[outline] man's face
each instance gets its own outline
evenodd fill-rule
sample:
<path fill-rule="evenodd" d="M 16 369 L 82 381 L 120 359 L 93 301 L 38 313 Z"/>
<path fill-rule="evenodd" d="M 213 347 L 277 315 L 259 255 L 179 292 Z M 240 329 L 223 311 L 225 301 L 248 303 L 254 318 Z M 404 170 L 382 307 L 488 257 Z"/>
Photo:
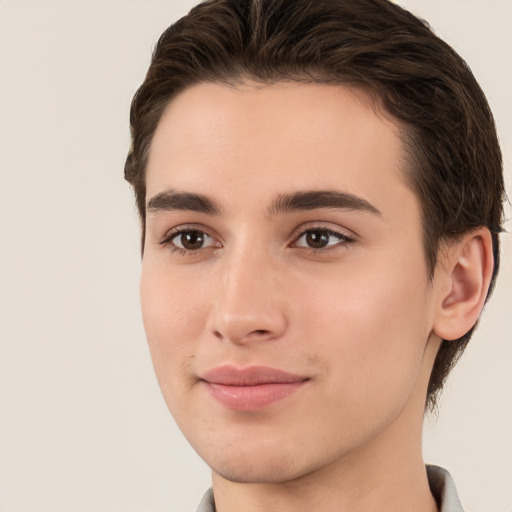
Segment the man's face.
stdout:
<path fill-rule="evenodd" d="M 366 452 L 382 455 L 421 422 L 425 389 L 438 341 L 431 334 L 434 312 L 433 287 L 428 280 L 422 244 L 420 208 L 417 199 L 403 181 L 404 154 L 396 126 L 376 109 L 364 94 L 344 87 L 290 83 L 266 87 L 247 85 L 234 88 L 206 83 L 189 88 L 171 102 L 154 135 L 147 171 L 147 223 L 141 285 L 143 318 L 155 369 L 166 402 L 187 439 L 217 474 L 234 481 L 273 482 L 289 480 L 334 464 L 361 459 Z"/>

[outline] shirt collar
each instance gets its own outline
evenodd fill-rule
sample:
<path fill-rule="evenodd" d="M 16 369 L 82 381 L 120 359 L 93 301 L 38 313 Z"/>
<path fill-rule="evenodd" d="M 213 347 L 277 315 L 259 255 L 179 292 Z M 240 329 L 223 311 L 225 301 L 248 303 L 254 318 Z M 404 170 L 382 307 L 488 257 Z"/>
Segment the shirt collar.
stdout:
<path fill-rule="evenodd" d="M 458 497 L 457 491 L 453 480 L 448 471 L 438 466 L 428 465 L 427 472 L 430 488 L 439 508 L 439 512 L 464 512 Z M 196 512 L 216 512 L 212 488 L 209 489 L 203 497 Z"/>
<path fill-rule="evenodd" d="M 427 465 L 427 474 L 431 491 L 438 505 L 439 512 L 464 512 L 458 496 L 454 481 L 448 471 L 440 467 L 432 465 Z"/>
<path fill-rule="evenodd" d="M 212 489 L 210 488 L 204 495 L 196 511 L 197 512 L 215 512 L 215 506 Z"/>

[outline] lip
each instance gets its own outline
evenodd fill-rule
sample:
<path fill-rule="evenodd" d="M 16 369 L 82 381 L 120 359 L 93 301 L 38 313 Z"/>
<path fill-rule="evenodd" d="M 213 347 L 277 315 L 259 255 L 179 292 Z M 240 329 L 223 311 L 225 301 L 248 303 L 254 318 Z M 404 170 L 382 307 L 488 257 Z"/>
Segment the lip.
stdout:
<path fill-rule="evenodd" d="M 228 364 L 211 369 L 199 378 L 206 386 L 211 397 L 229 409 L 241 411 L 256 411 L 264 409 L 286 398 L 295 393 L 309 381 L 308 377 L 292 374 L 278 369 L 261 366 L 254 366 L 243 368 L 237 368 Z"/>

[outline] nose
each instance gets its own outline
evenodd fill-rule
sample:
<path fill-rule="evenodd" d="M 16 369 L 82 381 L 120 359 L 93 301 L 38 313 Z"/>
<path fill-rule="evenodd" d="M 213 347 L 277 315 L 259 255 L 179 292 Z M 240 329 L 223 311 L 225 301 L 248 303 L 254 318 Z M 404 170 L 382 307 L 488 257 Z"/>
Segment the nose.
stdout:
<path fill-rule="evenodd" d="M 219 278 L 220 284 L 215 302 L 211 310 L 208 327 L 215 337 L 223 341 L 241 345 L 261 341 L 268 341 L 277 339 L 283 335 L 287 326 L 287 316 L 285 310 L 285 303 L 277 265 L 271 261 L 271 257 L 261 251 L 241 251 L 222 262 L 223 269 Z"/>

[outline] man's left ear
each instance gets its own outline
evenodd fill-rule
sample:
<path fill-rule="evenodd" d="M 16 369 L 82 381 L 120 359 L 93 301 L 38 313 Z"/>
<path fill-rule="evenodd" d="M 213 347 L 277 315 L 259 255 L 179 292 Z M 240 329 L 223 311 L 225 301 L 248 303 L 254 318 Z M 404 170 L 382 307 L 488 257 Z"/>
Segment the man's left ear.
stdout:
<path fill-rule="evenodd" d="M 461 238 L 447 244 L 444 249 L 440 251 L 436 279 L 440 282 L 436 314 L 433 328 L 433 332 L 443 340 L 456 340 L 465 334 L 475 325 L 483 308 L 490 284 L 494 264 L 493 257 L 492 238 L 488 229 L 484 227 L 464 234 Z"/>

